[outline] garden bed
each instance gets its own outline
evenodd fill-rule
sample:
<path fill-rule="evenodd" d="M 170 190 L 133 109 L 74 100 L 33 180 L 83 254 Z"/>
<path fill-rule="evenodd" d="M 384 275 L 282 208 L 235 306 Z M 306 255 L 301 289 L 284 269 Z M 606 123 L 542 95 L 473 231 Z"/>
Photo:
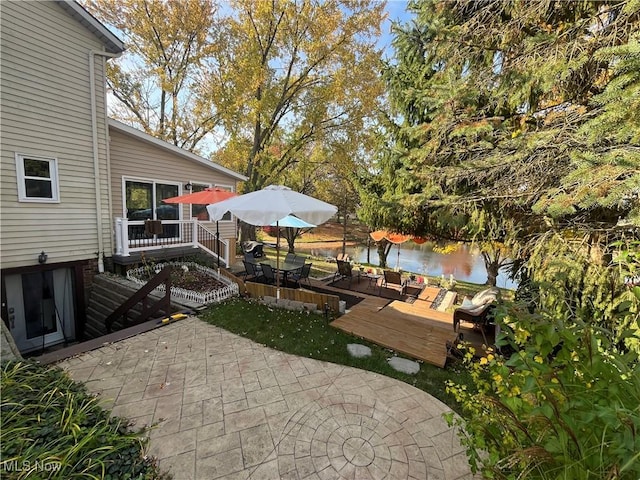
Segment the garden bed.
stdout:
<path fill-rule="evenodd" d="M 171 282 L 171 297 L 188 300 L 205 305 L 220 302 L 228 298 L 239 295 L 239 288 L 237 284 L 228 278 L 221 275 L 216 271 L 212 269 L 193 262 L 171 262 L 167 263 L 155 264 L 151 266 L 147 265 L 127 271 L 127 278 L 136 283 L 142 285 L 146 284 L 154 275 L 166 267 L 172 267 Z M 154 290 L 163 294 L 166 288 L 162 284 Z"/>

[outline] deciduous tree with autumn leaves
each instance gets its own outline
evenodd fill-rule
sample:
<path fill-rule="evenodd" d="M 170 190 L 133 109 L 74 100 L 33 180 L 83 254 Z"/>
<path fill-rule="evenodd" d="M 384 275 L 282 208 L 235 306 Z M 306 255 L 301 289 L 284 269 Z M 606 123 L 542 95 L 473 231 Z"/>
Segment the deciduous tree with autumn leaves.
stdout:
<path fill-rule="evenodd" d="M 87 5 L 100 19 L 124 32 L 129 52 L 108 71 L 110 87 L 122 104 L 115 114 L 153 135 L 190 150 L 215 151 L 215 160 L 247 175 L 244 191 L 249 192 L 292 178 L 303 178 L 310 160 L 314 161 L 316 171 L 331 174 L 334 168 L 324 166 L 339 161 L 325 146 L 335 142 L 355 154 L 363 149 L 370 134 L 367 124 L 376 115 L 383 90 L 380 74 L 380 52 L 376 45 L 384 15 L 384 4 L 373 0 L 281 1 L 234 0 L 220 4 L 212 0 L 192 0 L 181 2 L 164 2 L 157 0 L 91 0 Z M 316 189 L 315 183 L 299 181 L 303 194 L 321 194 L 328 190 Z M 250 226 L 245 232 L 250 238 L 254 235 Z"/>

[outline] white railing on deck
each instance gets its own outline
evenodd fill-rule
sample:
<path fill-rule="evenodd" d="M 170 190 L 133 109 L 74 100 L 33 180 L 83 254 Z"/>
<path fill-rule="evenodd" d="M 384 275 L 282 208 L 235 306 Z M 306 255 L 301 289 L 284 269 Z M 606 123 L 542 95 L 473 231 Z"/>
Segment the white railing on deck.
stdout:
<path fill-rule="evenodd" d="M 228 264 L 227 259 L 229 259 L 229 242 L 222 239 L 218 239 L 218 246 L 216 250 L 216 232 L 207 226 L 199 222 L 197 224 L 197 231 L 194 236 L 197 240 L 200 248 L 206 251 L 211 255 L 217 258 L 219 251 L 220 260 L 226 264 Z"/>
<path fill-rule="evenodd" d="M 217 249 L 220 253 L 220 260 L 227 266 L 229 257 L 229 242 L 220 238 L 216 250 L 216 233 L 195 218 L 191 220 L 161 220 L 162 232 L 157 234 L 146 233 L 145 221 L 131 221 L 126 218 L 117 217 L 115 221 L 115 254 L 119 256 L 129 256 L 133 252 L 137 252 L 182 247 L 202 248 L 217 259 Z"/>

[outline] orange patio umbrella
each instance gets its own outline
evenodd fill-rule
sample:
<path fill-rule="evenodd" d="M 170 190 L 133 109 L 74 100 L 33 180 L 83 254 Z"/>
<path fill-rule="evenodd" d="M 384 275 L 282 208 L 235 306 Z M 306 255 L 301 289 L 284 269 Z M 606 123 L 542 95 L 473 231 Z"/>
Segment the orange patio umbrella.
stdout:
<path fill-rule="evenodd" d="M 237 193 L 215 187 L 216 188 L 207 188 L 201 191 L 168 198 L 163 200 L 164 203 L 173 204 L 178 204 L 207 205 L 220 202 L 239 195 Z M 216 251 L 218 266 L 218 270 L 220 266 L 219 247 L 219 234 L 218 221 L 216 221 Z"/>
<path fill-rule="evenodd" d="M 396 268 L 399 266 L 400 246 L 401 244 L 411 240 L 412 241 L 417 244 L 421 244 L 426 242 L 426 238 L 409 235 L 406 235 L 398 233 L 390 232 L 386 230 L 376 230 L 378 231 L 370 232 L 370 236 L 374 241 L 378 242 L 384 239 L 393 244 L 397 244 L 398 248 Z"/>
<path fill-rule="evenodd" d="M 216 188 L 207 188 L 201 191 L 168 198 L 163 200 L 163 202 L 171 204 L 185 204 L 206 205 L 219 202 L 239 195 L 233 192 L 215 187 Z"/>

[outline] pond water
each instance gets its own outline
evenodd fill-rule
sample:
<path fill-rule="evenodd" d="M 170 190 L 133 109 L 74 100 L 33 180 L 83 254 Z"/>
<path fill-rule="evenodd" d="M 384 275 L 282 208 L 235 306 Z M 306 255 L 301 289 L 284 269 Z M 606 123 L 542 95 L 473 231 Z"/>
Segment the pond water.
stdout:
<path fill-rule="evenodd" d="M 479 250 L 469 245 L 459 245 L 456 251 L 452 253 L 444 254 L 433 251 L 433 245 L 430 241 L 420 245 L 411 242 L 407 242 L 399 246 L 393 245 L 387 258 L 387 264 L 389 268 L 399 268 L 403 270 L 433 276 L 439 276 L 443 275 L 448 279 L 451 274 L 457 279 L 480 284 L 486 283 L 487 275 L 483 260 Z M 336 257 L 343 249 L 339 242 L 334 248 L 326 247 L 315 249 L 304 248 L 304 244 L 296 244 L 296 251 L 320 257 Z M 355 263 L 367 263 L 367 246 L 353 246 L 346 248 L 346 252 Z M 497 286 L 502 288 L 515 289 L 517 284 L 501 271 L 497 280 Z M 377 250 L 374 244 L 371 248 L 369 257 L 371 265 L 379 265 Z"/>

